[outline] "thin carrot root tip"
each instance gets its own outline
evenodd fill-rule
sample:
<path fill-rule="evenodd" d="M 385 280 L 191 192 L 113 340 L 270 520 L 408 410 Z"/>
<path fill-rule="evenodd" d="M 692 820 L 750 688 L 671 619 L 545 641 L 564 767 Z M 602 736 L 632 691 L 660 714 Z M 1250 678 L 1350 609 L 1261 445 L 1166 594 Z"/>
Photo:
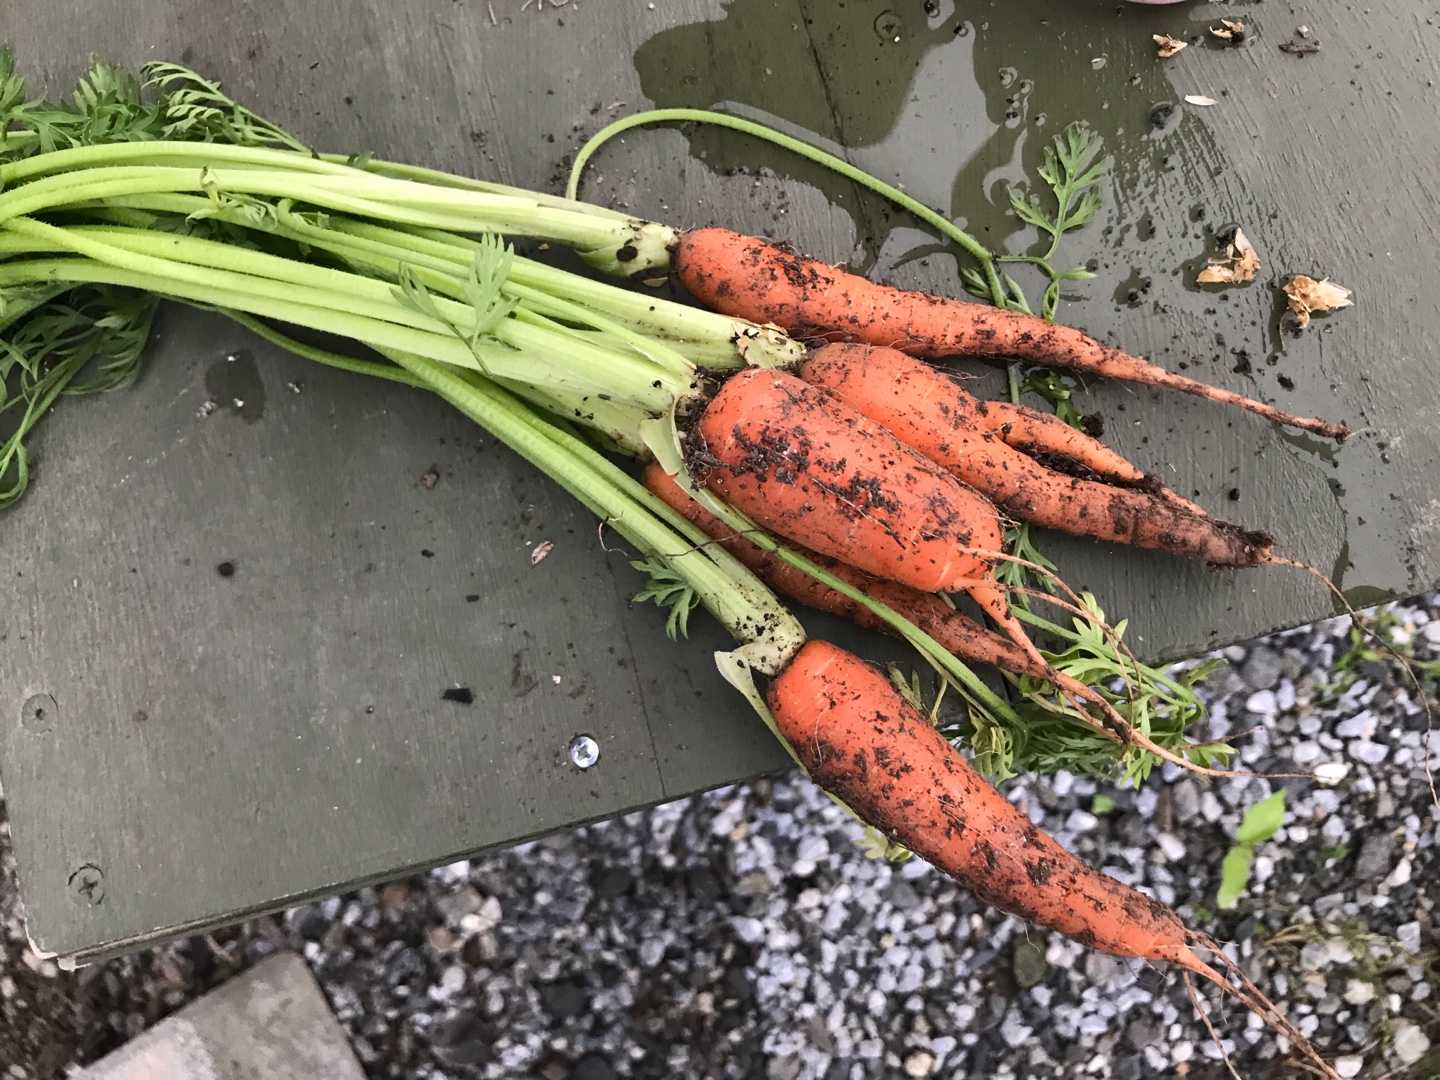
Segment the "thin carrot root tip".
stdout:
<path fill-rule="evenodd" d="M 1219 942 L 1210 936 L 1194 931 L 1188 931 L 1190 939 L 1213 955 L 1224 970 L 1224 974 L 1202 960 L 1187 947 L 1184 951 L 1190 959 L 1177 958 L 1175 962 L 1214 983 L 1227 995 L 1239 1001 L 1266 1023 L 1272 1030 L 1288 1039 L 1299 1053 L 1324 1077 L 1340 1080 L 1339 1076 L 1313 1045 L 1289 1020 L 1282 1011 L 1224 951 Z"/>
<path fill-rule="evenodd" d="M 1106 346 L 1075 328 L 1051 323 L 1036 316 L 997 309 L 971 301 L 948 298 L 881 285 L 796 253 L 779 244 L 716 227 L 683 234 L 675 250 L 675 265 L 680 281 L 702 304 L 729 315 L 780 326 L 798 338 L 896 347 L 920 357 L 969 356 L 1022 359 L 1036 364 L 1171 389 L 1237 407 L 1283 424 L 1342 441 L 1350 433 L 1347 425 L 1287 413 L 1274 406 L 1170 372 L 1143 359 Z"/>

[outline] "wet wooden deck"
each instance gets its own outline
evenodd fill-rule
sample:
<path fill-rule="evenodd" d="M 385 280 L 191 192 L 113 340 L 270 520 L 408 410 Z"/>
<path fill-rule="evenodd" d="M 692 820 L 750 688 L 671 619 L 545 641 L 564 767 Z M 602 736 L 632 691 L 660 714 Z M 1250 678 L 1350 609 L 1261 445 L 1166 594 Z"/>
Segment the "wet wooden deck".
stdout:
<path fill-rule="evenodd" d="M 0 523 L 6 582 L 0 609 L 0 763 L 31 931 L 38 948 L 82 959 L 775 769 L 781 755 L 708 662 L 721 636 L 700 618 L 691 642 L 671 647 L 655 611 L 627 604 L 638 582 L 622 556 L 601 550 L 592 519 L 543 479 L 433 400 L 305 366 L 214 317 L 172 310 L 161 320 L 145 378 L 127 394 L 64 403 L 39 436 L 33 493 Z M 5 25 L 23 68 L 66 90 L 92 52 L 126 64 L 174 57 L 222 79 L 231 92 L 326 148 L 364 150 L 543 188 L 559 184 L 566 154 L 606 120 L 651 104 L 729 107 L 825 139 L 998 244 L 1013 227 L 1002 214 L 1006 192 L 1065 121 L 1087 120 L 1105 135 L 1116 162 L 1101 221 L 1066 245 L 1076 262 L 1098 259 L 1099 280 L 1074 290 L 1063 316 L 1194 375 L 1363 429 L 1339 451 L 1195 400 L 1099 384 L 1079 394 L 1116 445 L 1216 511 L 1277 533 L 1286 551 L 1334 573 L 1358 603 L 1426 590 L 1440 578 L 1440 381 L 1433 377 L 1435 198 L 1427 189 L 1440 155 L 1431 136 L 1440 32 L 1402 4 L 1355 12 L 1331 0 L 1305 10 L 1322 50 L 1303 60 L 1279 51 L 1297 17 L 1271 5 L 1243 7 L 1256 32 L 1240 50 L 1197 44 L 1164 65 L 1153 58 L 1152 32 L 1203 33 L 1202 10 L 1125 11 L 1099 1 L 902 4 L 680 0 L 624 5 L 422 0 L 203 5 L 93 0 L 82 17 L 37 0 L 17 0 Z M 906 284 L 956 291 L 956 258 L 908 221 L 803 164 L 725 132 L 635 132 L 601 154 L 586 194 L 666 220 L 769 230 L 810 252 Z M 1225 573 L 1047 536 L 1044 544 L 1074 585 L 1094 589 L 1147 657 L 1176 657 L 1330 614 L 1332 601 L 1304 575 L 1278 570 Z M 1276 282 L 1292 272 L 1331 276 L 1356 290 L 1356 306 L 1293 338 L 1281 332 Z M 1253 287 L 1207 292 L 1192 285 L 1213 225 L 1242 222 L 1265 264 Z M 565 750 L 579 732 L 598 740 L 599 765 L 579 772 Z M 472 707 L 440 699 L 455 684 L 474 689 Z M 871 656 L 900 658 L 898 645 L 864 641 Z M 555 551 L 532 569 L 528 545 L 544 541 Z M 1193 92 L 1218 99 L 1206 109 L 1178 104 Z M 859 640 L 817 618 L 811 628 Z"/>

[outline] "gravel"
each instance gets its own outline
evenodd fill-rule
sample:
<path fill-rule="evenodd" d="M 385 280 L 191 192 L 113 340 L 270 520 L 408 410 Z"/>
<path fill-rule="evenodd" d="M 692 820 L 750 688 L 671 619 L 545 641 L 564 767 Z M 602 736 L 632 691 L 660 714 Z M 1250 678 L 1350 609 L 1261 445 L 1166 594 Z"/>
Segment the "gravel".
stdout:
<path fill-rule="evenodd" d="M 805 781 L 788 776 L 727 788 L 67 974 L 26 947 L 3 820 L 0 824 L 0 1078 L 47 1080 L 100 1055 L 260 958 L 287 947 L 305 955 L 371 1077 L 425 1080 L 607 1080 L 618 1077 L 763 1077 L 781 1080 L 839 1080 L 899 1076 L 1215 1078 L 1226 1074 L 1178 979 L 1152 967 L 1101 956 L 988 909 L 918 860 L 896 866 L 863 858 L 845 816 Z M 1241 779 L 1205 785 L 1160 769 L 1140 792 L 1068 774 L 1010 781 L 1006 792 L 1040 824 L 1097 866 L 1177 906 L 1188 923 L 1229 943 L 1234 958 L 1329 1055 L 1341 1076 L 1440 1077 L 1439 916 L 1440 839 L 1425 773 L 1425 726 L 1408 683 L 1384 665 L 1363 664 L 1346 679 L 1320 666 L 1345 655 L 1347 620 L 1336 620 L 1225 651 L 1231 665 L 1206 684 L 1215 731 L 1266 724 L 1265 739 L 1247 741 L 1247 766 L 1264 773 L 1322 766 L 1334 787 L 1303 780 Z M 1287 791 L 1287 826 L 1256 851 L 1250 888 L 1233 911 L 1214 911 L 1220 862 L 1245 809 L 1283 784 Z M 1224 1045 L 1245 1077 L 1290 1076 L 1270 1035 L 1235 1008 L 1218 1009 L 1208 995 Z M 1422 658 L 1440 655 L 1440 596 L 1394 607 Z M 1105 814 L 1091 800 L 1101 791 L 1115 802 Z"/>

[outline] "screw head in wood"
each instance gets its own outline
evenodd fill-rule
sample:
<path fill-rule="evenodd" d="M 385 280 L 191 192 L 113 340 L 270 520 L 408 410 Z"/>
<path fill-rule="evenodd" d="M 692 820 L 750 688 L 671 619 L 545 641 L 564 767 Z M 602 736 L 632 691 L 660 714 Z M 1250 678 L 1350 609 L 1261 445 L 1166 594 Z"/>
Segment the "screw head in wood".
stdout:
<path fill-rule="evenodd" d="M 49 732 L 58 713 L 58 707 L 52 696 L 43 693 L 32 696 L 25 701 L 22 707 L 20 721 L 23 728 L 31 733 L 40 734 Z"/>
<path fill-rule="evenodd" d="M 592 767 L 599 761 L 600 751 L 598 742 L 588 734 L 579 734 L 572 739 L 569 746 L 569 757 L 571 762 L 576 768 L 584 770 Z"/>
<path fill-rule="evenodd" d="M 102 903 L 105 896 L 104 874 L 100 867 L 88 862 L 80 865 L 70 874 L 67 884 L 70 895 L 80 903 L 93 907 Z"/>

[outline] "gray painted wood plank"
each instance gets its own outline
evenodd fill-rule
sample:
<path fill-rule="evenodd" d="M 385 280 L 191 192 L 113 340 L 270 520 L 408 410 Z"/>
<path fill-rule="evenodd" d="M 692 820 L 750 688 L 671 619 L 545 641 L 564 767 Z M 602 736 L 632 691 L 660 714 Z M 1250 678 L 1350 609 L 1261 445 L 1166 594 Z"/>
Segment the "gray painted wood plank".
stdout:
<path fill-rule="evenodd" d="M 592 521 L 544 479 L 422 395 L 307 368 L 209 316 L 172 310 L 163 319 L 145 379 L 127 394 L 63 405 L 40 434 L 35 490 L 0 526 L 15 576 L 0 604 L 0 759 L 32 931 L 40 947 L 87 956 L 775 768 L 780 756 L 710 666 L 721 633 L 699 619 L 691 643 L 672 648 L 654 611 L 629 608 L 636 581 L 622 554 L 601 551 Z M 1136 12 L 1102 4 L 944 3 L 932 19 L 917 5 L 721 2 L 527 7 L 442 0 L 305 5 L 284 15 L 260 0 L 218 7 L 101 0 L 80 20 L 34 2 L 6 26 L 24 66 L 63 87 L 97 48 L 123 63 L 180 56 L 310 139 L 544 187 L 557 185 L 566 153 L 609 118 L 648 104 L 728 106 L 814 133 L 996 242 L 1011 229 L 997 208 L 1065 120 L 1089 119 L 1118 155 L 1102 220 L 1066 245 L 1077 261 L 1098 258 L 1101 280 L 1076 289 L 1065 317 L 1202 377 L 1365 427 L 1338 453 L 1205 403 L 1098 382 L 1080 391 L 1113 442 L 1216 510 L 1278 532 L 1288 552 L 1338 572 L 1359 601 L 1434 585 L 1440 511 L 1437 391 L 1419 344 L 1437 324 L 1437 300 L 1423 289 L 1437 228 L 1423 179 L 1435 168 L 1434 140 L 1392 138 L 1395 127 L 1424 125 L 1437 54 L 1404 10 L 1377 11 L 1358 29 L 1335 2 L 1305 15 L 1324 40 L 1322 54 L 1302 61 L 1279 54 L 1291 15 L 1247 7 L 1259 34 L 1242 50 L 1193 47 L 1165 66 L 1150 57 L 1150 33 L 1200 27 L 1201 12 Z M 689 225 L 716 221 L 773 234 L 898 282 L 954 291 L 956 262 L 910 223 L 810 167 L 726 132 L 672 129 L 632 133 L 599 156 L 586 187 L 592 198 Z M 1176 656 L 1327 613 L 1331 603 L 1311 580 L 1279 570 L 1221 573 L 1046 535 L 1070 582 L 1095 589 L 1149 656 Z M 1278 334 L 1273 281 L 1290 272 L 1327 273 L 1357 289 L 1357 306 L 1294 338 Z M 1266 264 L 1257 285 L 1219 294 L 1190 286 L 1211 224 L 1243 222 Z M 1221 104 L 1151 132 L 1151 108 L 1191 92 L 1215 93 Z M 578 730 L 601 739 L 601 765 L 580 774 L 562 756 Z M 23 702 L 41 691 L 55 698 L 46 723 L 17 725 Z M 101 903 L 79 892 L 86 863 L 103 871 Z M 471 709 L 438 700 L 456 682 L 475 688 Z M 531 568 L 525 543 L 554 539 L 554 554 Z M 806 618 L 813 632 L 863 641 L 823 620 Z M 862 641 L 875 658 L 901 658 L 898 645 Z M 443 476 L 432 492 L 415 481 L 433 463 Z M 999 389 L 994 370 L 972 365 L 980 387 Z"/>

